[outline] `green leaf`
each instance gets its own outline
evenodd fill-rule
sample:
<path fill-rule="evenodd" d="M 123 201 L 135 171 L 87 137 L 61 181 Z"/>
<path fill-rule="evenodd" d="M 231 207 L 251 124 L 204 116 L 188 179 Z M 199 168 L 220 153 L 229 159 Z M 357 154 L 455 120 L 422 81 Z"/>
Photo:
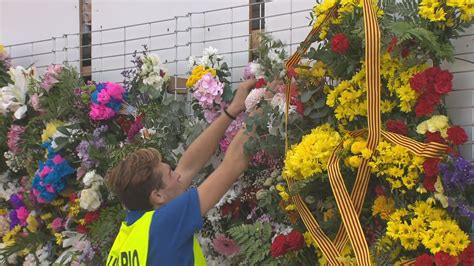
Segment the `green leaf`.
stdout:
<path fill-rule="evenodd" d="M 234 96 L 232 89 L 230 85 L 226 84 L 224 87 L 223 91 L 222 98 L 225 102 L 231 102 Z"/>
<path fill-rule="evenodd" d="M 310 90 L 303 92 L 303 93 L 300 98 L 301 102 L 305 103 L 309 101 L 313 95 L 318 91 L 316 90 Z"/>

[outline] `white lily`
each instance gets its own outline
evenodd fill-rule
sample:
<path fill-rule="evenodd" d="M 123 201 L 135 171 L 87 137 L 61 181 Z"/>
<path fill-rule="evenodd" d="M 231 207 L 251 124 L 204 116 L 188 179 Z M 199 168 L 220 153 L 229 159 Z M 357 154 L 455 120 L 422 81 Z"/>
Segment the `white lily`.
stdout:
<path fill-rule="evenodd" d="M 23 118 L 27 110 L 26 99 L 28 89 L 27 87 L 28 83 L 31 78 L 36 78 L 36 68 L 30 68 L 26 70 L 23 67 L 19 66 L 15 68 L 10 68 L 9 72 L 13 84 L 9 84 L 6 86 L 0 89 L 0 111 L 3 115 L 10 111 L 14 112 L 14 116 L 17 120 Z"/>

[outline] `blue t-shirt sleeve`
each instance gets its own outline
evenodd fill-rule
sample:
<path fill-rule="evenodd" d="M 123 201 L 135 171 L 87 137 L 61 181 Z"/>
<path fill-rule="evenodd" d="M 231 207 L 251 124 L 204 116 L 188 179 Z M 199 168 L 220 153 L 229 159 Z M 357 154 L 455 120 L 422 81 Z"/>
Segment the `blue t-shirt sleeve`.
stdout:
<path fill-rule="evenodd" d="M 196 189 L 192 188 L 177 197 L 165 205 L 156 210 L 153 216 L 150 231 L 150 243 L 151 245 L 155 238 L 159 241 L 166 241 L 166 245 L 169 247 L 179 248 L 188 243 L 195 233 L 203 227 L 203 220 L 201 215 L 199 197 Z"/>

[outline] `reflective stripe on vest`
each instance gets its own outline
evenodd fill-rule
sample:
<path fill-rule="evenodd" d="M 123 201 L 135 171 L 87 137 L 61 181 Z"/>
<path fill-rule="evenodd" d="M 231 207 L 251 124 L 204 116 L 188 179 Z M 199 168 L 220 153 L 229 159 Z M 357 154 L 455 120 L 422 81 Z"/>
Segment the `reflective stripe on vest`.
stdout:
<path fill-rule="evenodd" d="M 143 266 L 147 265 L 147 261 L 149 238 L 149 231 L 154 211 L 147 212 L 130 226 L 123 222 L 107 259 L 106 266 Z M 205 266 L 206 262 L 199 244 L 196 238 L 194 237 L 193 243 L 194 265 Z"/>

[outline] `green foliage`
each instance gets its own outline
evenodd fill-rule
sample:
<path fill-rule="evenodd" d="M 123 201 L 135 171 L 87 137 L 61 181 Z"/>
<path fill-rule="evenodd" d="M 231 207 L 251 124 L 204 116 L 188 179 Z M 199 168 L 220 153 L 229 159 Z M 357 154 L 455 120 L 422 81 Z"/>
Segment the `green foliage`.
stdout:
<path fill-rule="evenodd" d="M 74 89 L 83 86 L 84 84 L 77 71 L 73 68 L 65 65 L 58 77 L 58 82 L 51 88 L 46 97 L 41 97 L 41 104 L 48 112 L 40 118 L 44 121 L 48 121 L 53 119 L 57 119 L 62 121 L 66 121 L 72 117 L 78 117 L 83 118 L 80 120 L 88 120 L 87 112 L 82 109 L 82 113 L 77 107 L 78 98 L 74 93 Z"/>
<path fill-rule="evenodd" d="M 401 20 L 408 20 L 412 22 L 419 22 L 418 9 L 418 1 L 412 0 L 384 0 L 382 6 L 385 16 L 394 21 Z"/>
<path fill-rule="evenodd" d="M 398 43 L 403 43 L 412 40 L 418 42 L 423 49 L 425 51 L 434 58 L 438 58 L 438 60 L 444 60 L 453 61 L 453 56 L 454 48 L 450 43 L 440 42 L 439 38 L 431 31 L 425 28 L 417 26 L 416 24 L 402 21 L 403 22 L 394 22 L 387 25 L 391 31 L 398 39 Z"/>
<path fill-rule="evenodd" d="M 228 232 L 232 237 L 239 245 L 241 247 L 240 256 L 242 256 L 244 261 L 250 265 L 258 265 L 262 263 L 269 255 L 271 244 L 271 237 L 272 232 L 271 225 L 268 223 L 263 224 L 258 222 L 254 224 L 246 224 L 234 227 L 229 229 Z"/>
<path fill-rule="evenodd" d="M 6 69 L 5 62 L 0 60 L 0 88 L 6 86 L 7 84 L 12 82 L 8 73 L 7 74 L 8 69 Z"/>
<path fill-rule="evenodd" d="M 125 219 L 125 211 L 119 203 L 115 202 L 115 204 L 101 210 L 99 219 L 93 222 L 90 226 L 90 230 L 89 235 L 92 246 L 98 249 L 100 256 L 95 256 L 94 259 L 96 260 L 94 264 L 104 265 L 106 261 L 108 254 L 111 248 L 117 234 L 119 230 L 121 222 Z M 103 261 L 96 261 L 101 260 Z"/>

